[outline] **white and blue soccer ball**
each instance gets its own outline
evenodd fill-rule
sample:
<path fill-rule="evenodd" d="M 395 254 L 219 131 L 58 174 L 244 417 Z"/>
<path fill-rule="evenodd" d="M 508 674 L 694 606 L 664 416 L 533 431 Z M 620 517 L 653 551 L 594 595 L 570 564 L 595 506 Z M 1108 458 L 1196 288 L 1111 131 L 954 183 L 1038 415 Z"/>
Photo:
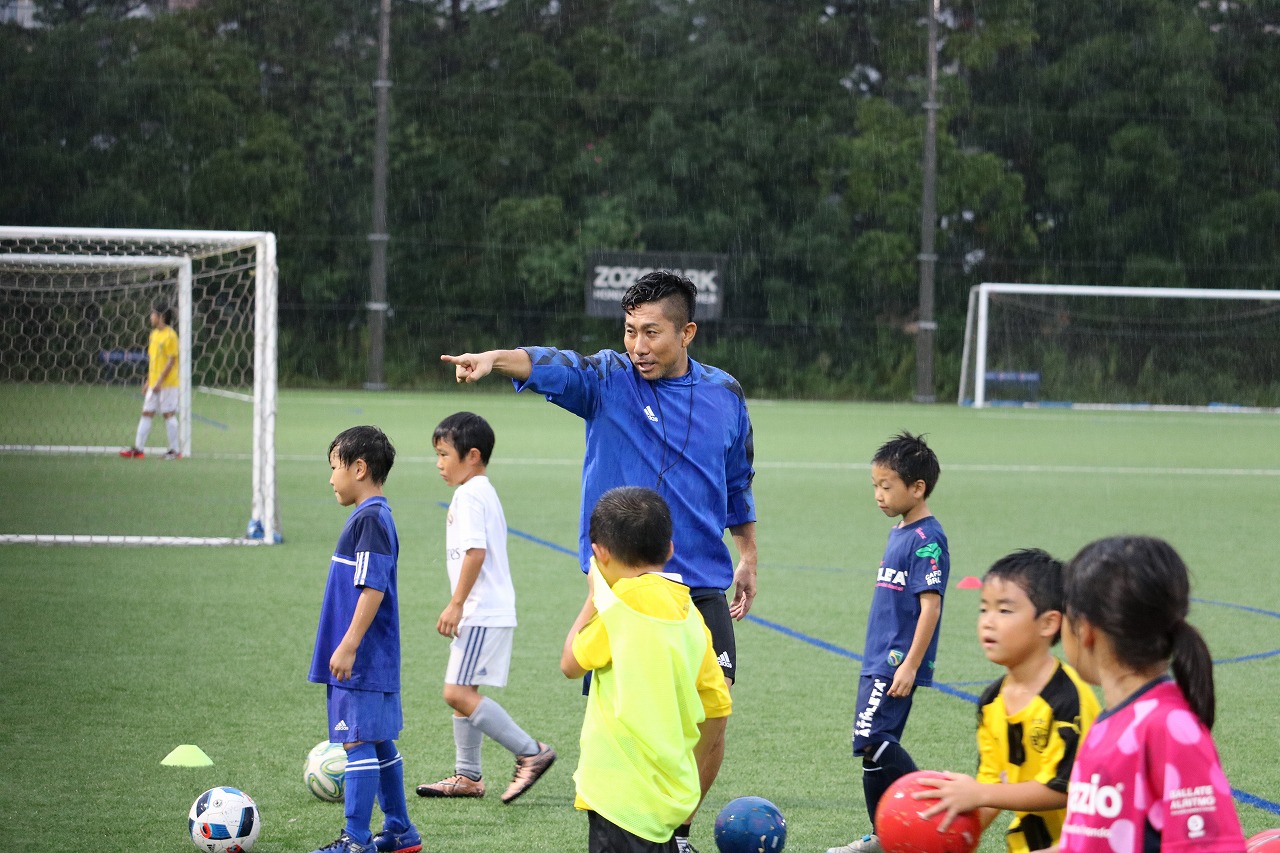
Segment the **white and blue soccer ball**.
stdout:
<path fill-rule="evenodd" d="M 339 802 L 343 800 L 345 771 L 347 760 L 346 752 L 342 745 L 323 740 L 309 751 L 304 768 L 304 781 L 311 793 L 319 799 L 328 802 Z"/>
<path fill-rule="evenodd" d="M 207 790 L 197 798 L 190 809 L 188 827 L 190 838 L 198 849 L 207 853 L 249 853 L 260 834 L 261 820 L 255 801 L 249 795 L 235 788 L 222 786 Z"/>

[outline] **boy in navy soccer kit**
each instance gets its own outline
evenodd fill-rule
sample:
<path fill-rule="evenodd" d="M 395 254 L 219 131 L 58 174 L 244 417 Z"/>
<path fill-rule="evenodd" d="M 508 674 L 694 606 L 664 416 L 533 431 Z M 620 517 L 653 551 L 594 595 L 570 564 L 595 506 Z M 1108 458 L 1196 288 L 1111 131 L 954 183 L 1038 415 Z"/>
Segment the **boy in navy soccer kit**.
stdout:
<path fill-rule="evenodd" d="M 346 824 L 338 838 L 313 853 L 369 853 L 373 850 L 412 853 L 422 850 L 421 837 L 408 817 L 402 761 L 395 744 L 403 725 L 400 692 L 400 639 L 397 592 L 398 537 L 382 486 L 393 463 L 396 450 L 377 427 L 359 425 L 342 432 L 330 445 L 331 484 L 339 505 L 357 507 L 346 521 L 331 560 L 308 680 L 327 685 L 328 740 L 342 744 L 347 753 L 344 800 Z M 383 831 L 374 839 L 370 827 L 375 798 L 386 817 Z"/>
<path fill-rule="evenodd" d="M 903 432 L 879 448 L 872 460 L 872 476 L 875 498 L 882 513 L 902 520 L 892 528 L 878 572 L 869 615 L 853 728 L 852 746 L 854 757 L 862 759 L 865 805 L 872 822 L 879 799 L 894 781 L 918 768 L 901 743 L 915 687 L 931 685 L 938 644 L 942 599 L 950 573 L 947 538 L 925 502 L 936 484 L 941 469 L 936 456 L 920 437 Z M 828 853 L 883 853 L 874 830 L 847 845 L 828 849 Z"/>

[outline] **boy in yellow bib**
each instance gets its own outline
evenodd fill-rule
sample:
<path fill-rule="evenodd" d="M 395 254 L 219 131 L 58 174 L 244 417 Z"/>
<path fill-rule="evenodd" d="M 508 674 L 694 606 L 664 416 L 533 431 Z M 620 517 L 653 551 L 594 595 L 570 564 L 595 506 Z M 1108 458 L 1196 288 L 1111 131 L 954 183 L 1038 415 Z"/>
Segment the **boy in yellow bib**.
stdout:
<path fill-rule="evenodd" d="M 589 528 L 592 552 L 588 597 L 565 639 L 560 668 L 568 679 L 593 672 L 580 742 L 580 761 L 574 776 L 577 793 L 575 806 L 589 813 L 589 853 L 676 853 L 673 831 L 695 811 L 703 794 L 696 758 L 711 745 L 703 731 L 706 720 L 727 717 L 731 712 L 731 698 L 711 644 L 710 634 L 680 578 L 662 572 L 673 551 L 671 514 L 665 502 L 654 490 L 625 486 L 605 492 L 591 513 Z"/>

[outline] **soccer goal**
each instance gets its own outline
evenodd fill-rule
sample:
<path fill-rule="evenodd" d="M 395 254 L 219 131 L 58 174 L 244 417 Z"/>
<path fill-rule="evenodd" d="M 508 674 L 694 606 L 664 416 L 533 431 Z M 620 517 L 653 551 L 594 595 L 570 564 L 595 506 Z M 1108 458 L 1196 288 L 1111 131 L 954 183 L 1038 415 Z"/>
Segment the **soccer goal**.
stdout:
<path fill-rule="evenodd" d="M 266 232 L 241 232 L 0 227 L 0 410 L 0 448 L 9 458 L 36 455 L 48 460 L 74 458 L 119 463 L 117 452 L 128 444 L 140 412 L 147 362 L 148 319 L 152 306 L 163 302 L 174 309 L 179 343 L 179 442 L 184 460 L 175 466 L 221 461 L 250 471 L 249 521 L 241 536 L 224 529 L 207 536 L 199 533 L 201 511 L 186 512 L 193 531 L 118 533 L 93 531 L 0 531 L 0 542 L 147 544 L 257 544 L 278 541 L 280 532 L 275 479 L 276 343 L 277 278 L 274 235 Z M 109 469 L 126 487 L 131 478 L 142 478 L 143 488 L 154 490 L 156 482 L 209 475 L 195 467 L 129 470 Z M 87 462 L 69 471 L 61 461 L 46 464 L 53 486 L 93 477 Z M 79 499 L 68 493 L 68 507 Z"/>
<path fill-rule="evenodd" d="M 984 283 L 971 289 L 965 328 L 958 403 L 978 408 L 996 405 L 1133 409 L 1280 412 L 1280 291 L 1001 283 Z"/>

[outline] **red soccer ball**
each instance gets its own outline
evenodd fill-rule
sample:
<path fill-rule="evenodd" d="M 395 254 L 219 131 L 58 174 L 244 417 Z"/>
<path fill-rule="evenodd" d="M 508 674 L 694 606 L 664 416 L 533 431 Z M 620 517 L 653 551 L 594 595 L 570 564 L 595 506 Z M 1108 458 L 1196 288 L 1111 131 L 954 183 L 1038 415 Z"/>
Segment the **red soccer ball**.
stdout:
<path fill-rule="evenodd" d="M 911 794 L 931 788 L 919 783 L 922 778 L 945 778 L 937 771 L 919 770 L 907 774 L 895 781 L 883 795 L 876 809 L 875 830 L 882 848 L 888 853 L 974 853 L 980 841 L 981 825 L 976 812 L 961 813 L 955 816 L 945 832 L 938 832 L 938 826 L 945 815 L 941 813 L 927 820 L 920 817 L 920 813 L 928 809 L 935 801 L 913 799 Z"/>
<path fill-rule="evenodd" d="M 1258 833 L 1250 837 L 1246 842 L 1247 853 L 1280 853 L 1280 828 L 1271 828 Z"/>

